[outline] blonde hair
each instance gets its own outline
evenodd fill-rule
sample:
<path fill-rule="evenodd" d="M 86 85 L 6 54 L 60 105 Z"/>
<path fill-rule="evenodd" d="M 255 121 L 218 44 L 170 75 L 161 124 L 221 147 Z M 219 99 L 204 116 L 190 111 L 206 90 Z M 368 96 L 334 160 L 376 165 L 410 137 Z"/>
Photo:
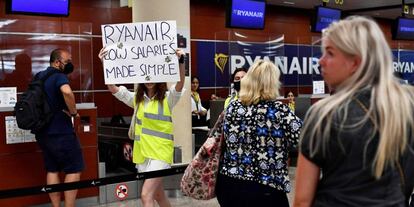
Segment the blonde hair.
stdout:
<path fill-rule="evenodd" d="M 372 136 L 368 138 L 367 143 L 374 137 L 375 133 L 379 132 L 379 141 L 373 164 L 373 174 L 378 180 L 381 176 L 387 166 L 395 167 L 399 160 L 407 145 L 407 139 L 409 135 L 409 131 L 413 129 L 413 117 L 414 95 L 409 86 L 401 85 L 393 76 L 392 56 L 390 48 L 380 28 L 374 21 L 364 17 L 356 16 L 352 16 L 330 25 L 323 33 L 323 37 L 328 39 L 344 54 L 361 58 L 361 62 L 355 73 L 341 84 L 335 94 L 320 101 L 313 106 L 306 118 L 305 125 L 301 134 L 310 138 L 310 152 L 312 157 L 320 149 L 325 153 L 327 143 L 330 137 L 330 129 L 334 126 L 332 121 L 336 113 L 342 110 L 345 114 L 342 121 L 343 124 L 348 112 L 347 110 L 352 99 L 357 92 L 364 88 L 371 87 L 371 97 L 368 112 L 361 121 L 350 126 L 355 127 L 361 126 L 372 119 L 374 127 Z M 339 130 L 344 128 L 342 123 Z"/>
<path fill-rule="evenodd" d="M 249 105 L 256 104 L 260 101 L 265 100 L 275 100 L 279 95 L 280 80 L 279 82 L 280 73 L 279 69 L 270 61 L 258 60 L 250 67 L 246 75 L 241 81 L 241 87 L 239 95 L 240 100 L 243 105 Z"/>

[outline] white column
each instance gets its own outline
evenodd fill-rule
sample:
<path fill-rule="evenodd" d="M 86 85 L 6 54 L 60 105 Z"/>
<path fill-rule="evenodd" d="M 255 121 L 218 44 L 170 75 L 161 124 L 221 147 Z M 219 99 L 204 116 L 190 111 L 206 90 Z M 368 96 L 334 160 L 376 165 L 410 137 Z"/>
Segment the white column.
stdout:
<path fill-rule="evenodd" d="M 132 0 L 132 16 L 133 22 L 157 21 L 166 20 L 175 20 L 177 23 L 177 32 L 182 35 L 187 39 L 187 47 L 183 48 L 186 53 L 190 53 L 190 0 Z M 174 108 L 172 116 L 173 116 L 175 145 L 177 146 L 181 146 L 182 150 L 182 160 L 184 163 L 192 160 L 192 149 L 191 141 L 192 143 L 191 130 L 191 104 L 190 100 L 191 86 L 190 79 L 187 75 L 185 82 L 186 91 L 180 101 Z"/>

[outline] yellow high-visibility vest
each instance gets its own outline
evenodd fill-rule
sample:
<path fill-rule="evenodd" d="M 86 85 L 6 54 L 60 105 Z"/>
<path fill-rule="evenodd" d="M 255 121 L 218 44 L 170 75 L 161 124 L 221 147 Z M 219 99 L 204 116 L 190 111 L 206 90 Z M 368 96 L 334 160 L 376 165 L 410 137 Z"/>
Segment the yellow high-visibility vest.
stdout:
<path fill-rule="evenodd" d="M 135 133 L 135 137 L 133 151 L 133 162 L 139 164 L 144 162 L 145 158 L 149 158 L 163 161 L 170 164 L 173 162 L 173 152 L 174 148 L 173 135 L 173 127 L 172 120 L 167 98 L 165 97 L 162 104 L 156 100 L 151 100 L 144 109 L 143 100 L 139 105 L 136 116 Z"/>

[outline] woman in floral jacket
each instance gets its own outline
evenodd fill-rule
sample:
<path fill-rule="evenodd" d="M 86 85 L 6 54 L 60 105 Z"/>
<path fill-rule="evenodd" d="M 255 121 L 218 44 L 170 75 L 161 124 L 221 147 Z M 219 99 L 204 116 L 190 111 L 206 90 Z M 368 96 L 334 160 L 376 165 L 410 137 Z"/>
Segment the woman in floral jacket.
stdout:
<path fill-rule="evenodd" d="M 226 110 L 224 121 L 224 130 L 225 146 L 223 158 L 220 164 L 219 173 L 216 187 L 217 199 L 222 207 L 231 206 L 289 206 L 286 194 L 290 191 L 291 187 L 289 179 L 287 162 L 289 150 L 297 146 L 302 121 L 294 115 L 287 105 L 276 100 L 280 85 L 279 79 L 280 71 L 274 64 L 268 61 L 259 60 L 252 65 L 247 74 L 241 81 L 241 89 L 238 100 L 231 103 Z"/>

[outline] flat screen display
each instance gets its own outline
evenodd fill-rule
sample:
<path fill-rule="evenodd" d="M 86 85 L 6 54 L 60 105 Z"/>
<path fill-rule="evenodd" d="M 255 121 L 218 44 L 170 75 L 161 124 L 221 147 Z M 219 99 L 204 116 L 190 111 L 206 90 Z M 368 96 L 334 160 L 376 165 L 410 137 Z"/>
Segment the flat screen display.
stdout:
<path fill-rule="evenodd" d="M 228 27 L 252 29 L 264 29 L 265 9 L 265 2 L 258 0 L 231 0 L 231 6 L 228 6 L 227 13 L 227 21 L 226 26 Z"/>
<path fill-rule="evenodd" d="M 7 0 L 7 13 L 16 14 L 42 15 L 51 16 L 69 16 L 69 0 Z"/>
<path fill-rule="evenodd" d="M 414 40 L 414 19 L 402 18 L 397 18 L 394 28 L 393 35 L 394 39 L 403 40 Z"/>
<path fill-rule="evenodd" d="M 324 7 L 316 7 L 316 14 L 313 22 L 312 29 L 313 32 L 320 32 L 331 24 L 332 22 L 337 21 L 341 19 L 341 10 Z"/>

